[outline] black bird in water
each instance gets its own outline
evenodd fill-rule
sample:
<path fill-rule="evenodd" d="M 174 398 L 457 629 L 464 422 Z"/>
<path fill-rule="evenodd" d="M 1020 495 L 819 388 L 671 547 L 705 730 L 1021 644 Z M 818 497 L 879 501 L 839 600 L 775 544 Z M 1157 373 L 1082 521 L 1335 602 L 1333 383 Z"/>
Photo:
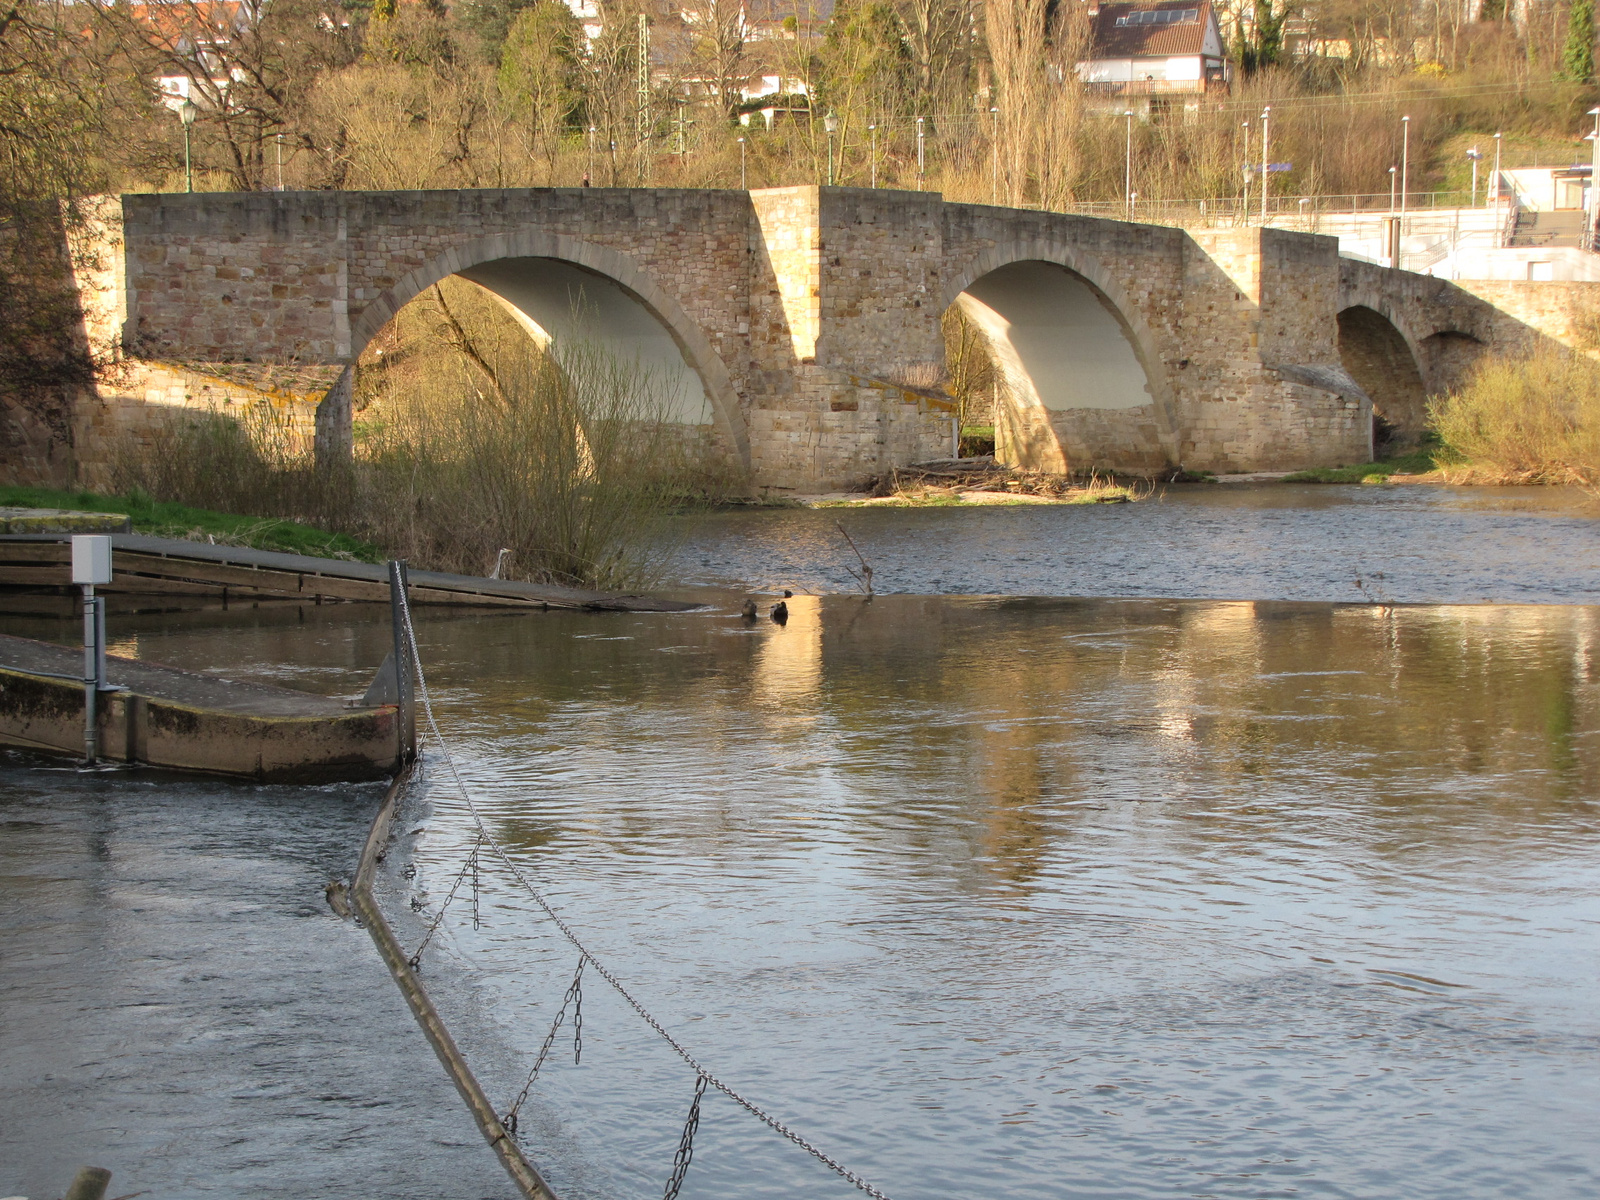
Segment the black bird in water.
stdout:
<path fill-rule="evenodd" d="M 758 615 L 758 611 L 757 606 L 754 600 L 747 598 L 741 609 L 741 616 L 746 620 L 753 621 L 757 619 Z"/>
<path fill-rule="evenodd" d="M 773 621 L 781 625 L 786 624 L 788 617 L 788 610 L 786 602 L 780 600 L 777 604 L 773 605 L 770 611 L 770 616 Z"/>

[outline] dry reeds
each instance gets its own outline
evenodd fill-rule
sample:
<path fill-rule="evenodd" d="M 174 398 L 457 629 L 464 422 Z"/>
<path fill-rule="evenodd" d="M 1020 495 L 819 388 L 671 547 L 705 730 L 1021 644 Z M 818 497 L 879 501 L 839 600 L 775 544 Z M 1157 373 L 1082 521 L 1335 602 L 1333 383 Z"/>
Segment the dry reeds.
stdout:
<path fill-rule="evenodd" d="M 195 506 L 295 520 L 362 538 L 419 567 L 483 575 L 509 550 L 501 577 L 606 589 L 638 588 L 655 580 L 673 549 L 659 518 L 721 477 L 703 429 L 674 422 L 663 380 L 583 339 L 542 347 L 472 285 L 455 280 L 431 300 L 405 313 L 387 365 L 368 371 L 356 459 L 347 466 L 317 469 L 308 446 L 265 405 L 243 412 L 188 412 L 143 451 L 129 451 L 119 463 L 117 485 Z"/>
<path fill-rule="evenodd" d="M 1600 484 L 1600 367 L 1586 357 L 1543 348 L 1526 357 L 1492 357 L 1484 360 L 1465 387 L 1430 406 L 1431 423 L 1451 459 L 1440 471 L 1451 482 Z"/>

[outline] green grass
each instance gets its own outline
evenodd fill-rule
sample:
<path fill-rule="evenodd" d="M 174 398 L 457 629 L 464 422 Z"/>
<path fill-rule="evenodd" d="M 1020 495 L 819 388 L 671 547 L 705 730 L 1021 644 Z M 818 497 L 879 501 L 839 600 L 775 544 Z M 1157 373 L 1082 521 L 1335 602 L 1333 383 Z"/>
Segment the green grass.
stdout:
<path fill-rule="evenodd" d="M 1346 467 L 1309 469 L 1285 476 L 1283 482 L 1304 482 L 1346 484 L 1359 484 L 1371 480 L 1380 482 L 1395 474 L 1421 474 L 1433 470 L 1436 465 L 1432 452 L 1424 450 L 1395 458 Z"/>
<path fill-rule="evenodd" d="M 343 534 L 332 533 L 286 520 L 236 515 L 156 501 L 145 495 L 109 496 L 89 492 L 0 485 L 0 506 L 47 508 L 128 514 L 135 532 L 155 536 L 201 541 L 211 538 L 220 544 L 367 562 L 382 561 L 379 548 Z"/>

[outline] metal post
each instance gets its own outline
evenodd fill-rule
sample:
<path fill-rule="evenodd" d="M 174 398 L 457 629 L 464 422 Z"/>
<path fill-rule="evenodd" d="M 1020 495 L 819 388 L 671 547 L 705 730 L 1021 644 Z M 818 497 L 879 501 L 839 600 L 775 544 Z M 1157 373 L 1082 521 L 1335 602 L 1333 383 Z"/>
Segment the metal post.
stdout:
<path fill-rule="evenodd" d="M 746 138 L 741 137 L 737 139 L 740 149 L 740 172 L 741 190 L 747 190 Z"/>
<path fill-rule="evenodd" d="M 98 753 L 97 716 L 97 697 L 101 675 L 103 656 L 98 640 L 103 624 L 98 614 L 99 602 L 95 596 L 93 584 L 83 584 L 84 655 L 85 721 L 84 739 L 86 765 L 96 764 Z"/>
<path fill-rule="evenodd" d="M 193 188 L 191 143 L 189 126 L 185 124 L 183 128 L 185 148 L 185 161 L 186 193 L 193 194 Z"/>
<path fill-rule="evenodd" d="M 390 586 L 393 651 L 396 670 L 398 741 L 398 760 L 401 768 L 416 758 L 416 719 L 413 683 L 413 647 L 407 621 L 408 606 L 402 603 L 402 596 L 409 598 L 407 566 L 403 560 L 391 560 L 388 564 Z"/>
<path fill-rule="evenodd" d="M 916 120 L 917 124 L 917 150 L 918 172 L 918 184 L 919 190 L 925 190 L 925 118 L 919 116 Z"/>
<path fill-rule="evenodd" d="M 277 180 L 277 189 L 280 193 L 284 190 L 283 171 L 283 158 L 282 154 L 283 144 L 283 134 L 279 132 L 276 136 Z"/>
<path fill-rule="evenodd" d="M 876 189 L 878 185 L 877 180 L 877 127 L 875 123 L 868 126 L 871 140 L 871 188 Z"/>

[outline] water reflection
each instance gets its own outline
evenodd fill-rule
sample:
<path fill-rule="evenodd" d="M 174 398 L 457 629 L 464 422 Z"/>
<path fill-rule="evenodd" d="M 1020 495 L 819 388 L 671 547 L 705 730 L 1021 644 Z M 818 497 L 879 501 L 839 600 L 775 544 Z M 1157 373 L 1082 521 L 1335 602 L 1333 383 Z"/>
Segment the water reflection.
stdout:
<path fill-rule="evenodd" d="M 1600 1018 L 1592 969 L 1600 948 L 1600 609 L 1579 607 L 1391 607 L 1255 602 L 794 597 L 787 626 L 742 622 L 731 594 L 707 611 L 676 615 L 473 617 L 424 612 L 419 632 L 441 718 L 499 832 L 606 961 L 712 1065 L 901 1200 L 972 1190 L 1003 1196 L 1589 1196 L 1600 1182 L 1591 1115 L 1600 1105 Z M 541 1120 L 561 1137 L 544 1162 L 563 1197 L 646 1195 L 662 1186 L 693 1080 L 612 997 L 586 992 L 583 1065 L 553 1062 L 535 1090 Z M 473 972 L 481 1003 L 451 1011 L 469 1045 L 480 1027 L 517 1049 L 481 1064 L 496 1096 L 519 1085 L 573 971 L 572 953 L 502 877 L 485 882 L 483 929 L 451 919 L 440 972 Z M 283 660 L 328 691 L 357 691 L 388 645 L 381 621 L 323 609 L 294 632 L 280 615 L 197 634 L 156 617 L 131 630 L 143 657 L 194 666 L 225 652 L 233 669 Z M 727 1104 L 708 1101 L 688 1193 L 708 1198 L 850 1193 Z M 434 769 L 399 859 L 416 858 L 418 898 L 437 904 L 472 840 L 460 803 Z"/>

